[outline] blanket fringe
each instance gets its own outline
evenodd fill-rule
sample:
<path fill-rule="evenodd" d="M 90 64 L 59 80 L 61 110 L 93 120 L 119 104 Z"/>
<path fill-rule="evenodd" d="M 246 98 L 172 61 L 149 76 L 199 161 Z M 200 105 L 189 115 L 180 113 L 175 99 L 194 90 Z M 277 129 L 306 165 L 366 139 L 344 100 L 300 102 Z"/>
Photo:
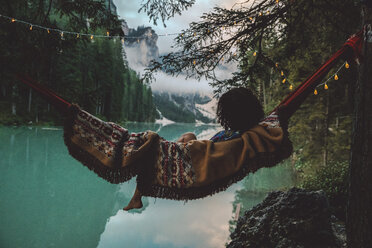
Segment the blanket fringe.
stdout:
<path fill-rule="evenodd" d="M 64 141 L 68 149 L 70 155 L 79 161 L 90 170 L 105 180 L 113 184 L 118 184 L 129 180 L 138 174 L 138 167 L 132 165 L 124 167 L 121 167 L 121 159 L 116 159 L 114 167 L 108 167 L 104 165 L 96 158 L 80 147 L 70 141 L 73 134 L 73 129 L 74 121 L 80 108 L 76 105 L 71 105 L 68 115 L 65 121 L 64 130 Z M 119 151 L 114 154 L 120 154 L 123 152 Z M 117 148 L 123 148 L 120 144 Z"/>

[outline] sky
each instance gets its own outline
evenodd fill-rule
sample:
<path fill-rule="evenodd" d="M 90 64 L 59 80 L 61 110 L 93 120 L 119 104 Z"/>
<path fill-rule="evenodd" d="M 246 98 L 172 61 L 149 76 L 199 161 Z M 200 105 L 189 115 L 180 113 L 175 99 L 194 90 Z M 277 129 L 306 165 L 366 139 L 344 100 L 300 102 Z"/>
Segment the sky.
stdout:
<path fill-rule="evenodd" d="M 135 28 L 142 25 L 152 27 L 158 35 L 163 34 L 180 33 L 189 26 L 189 23 L 200 20 L 200 16 L 204 13 L 211 11 L 216 6 L 230 8 L 238 1 L 235 0 L 217 0 L 213 1 L 203 0 L 196 0 L 196 3 L 189 9 L 181 14 L 183 15 L 178 15 L 166 21 L 166 28 L 160 20 L 156 27 L 144 12 L 138 13 L 142 1 L 138 0 L 114 0 L 115 6 L 116 5 L 118 14 L 121 18 L 126 20 L 130 28 Z M 207 93 L 212 92 L 212 89 L 205 80 L 198 81 L 194 79 L 185 79 L 181 76 L 176 78 L 159 72 L 156 76 L 156 80 L 152 85 L 152 89 L 155 91 L 168 91 L 175 92 L 179 91 L 184 92 L 193 92 L 195 91 Z M 164 54 L 172 51 L 173 38 L 176 36 L 160 36 L 157 43 L 159 50 L 159 54 Z M 131 66 L 130 56 L 127 56 L 129 61 L 128 61 Z M 134 68 L 136 71 L 141 70 L 141 68 Z"/>

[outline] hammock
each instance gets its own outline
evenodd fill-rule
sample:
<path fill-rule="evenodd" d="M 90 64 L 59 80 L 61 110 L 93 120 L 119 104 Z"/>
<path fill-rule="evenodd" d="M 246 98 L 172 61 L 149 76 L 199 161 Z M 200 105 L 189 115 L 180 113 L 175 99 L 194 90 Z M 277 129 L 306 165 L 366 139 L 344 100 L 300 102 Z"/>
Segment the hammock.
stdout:
<path fill-rule="evenodd" d="M 270 167 L 289 157 L 292 151 L 292 145 L 288 138 L 286 127 L 286 121 L 299 107 L 306 98 L 341 57 L 348 58 L 352 56 L 359 57 L 362 44 L 362 31 L 352 37 L 313 74 L 309 77 L 290 94 L 257 126 L 245 132 L 239 137 L 227 141 L 215 142 L 208 140 L 196 140 L 185 143 L 171 142 L 163 139 L 156 133 L 149 131 L 135 134 L 114 123 L 103 121 L 65 100 L 50 90 L 27 77 L 17 76 L 21 81 L 41 94 L 67 116 L 64 131 L 65 142 L 71 155 L 99 176 L 111 183 L 119 183 L 124 182 L 137 175 L 138 190 L 145 196 L 182 200 L 196 199 L 210 195 L 225 189 L 233 183 L 239 181 L 249 173 L 263 167 Z"/>

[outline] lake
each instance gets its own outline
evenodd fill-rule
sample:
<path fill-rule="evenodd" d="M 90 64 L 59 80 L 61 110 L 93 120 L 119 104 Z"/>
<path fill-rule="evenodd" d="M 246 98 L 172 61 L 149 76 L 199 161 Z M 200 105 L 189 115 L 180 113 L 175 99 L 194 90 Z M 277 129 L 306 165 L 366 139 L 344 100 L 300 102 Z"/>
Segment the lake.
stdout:
<path fill-rule="evenodd" d="M 117 185 L 110 184 L 97 176 L 70 156 L 63 142 L 63 131 L 61 127 L 0 127 L 0 248 L 25 247 L 147 247 L 163 247 L 167 248 L 180 247 L 198 247 L 209 248 L 224 247 L 229 238 L 229 222 L 234 218 L 233 201 L 250 207 L 260 202 L 269 191 L 292 185 L 292 171 L 288 166 L 282 165 L 269 169 L 262 169 L 231 186 L 225 191 L 203 199 L 184 202 L 151 198 L 144 198 L 144 208 L 131 212 L 125 212 L 121 209 L 127 205 L 135 189 L 135 180 Z M 152 130 L 157 132 L 167 140 L 176 140 L 183 132 L 195 132 L 199 139 L 208 139 L 220 129 L 217 125 L 175 124 L 166 125 L 143 123 L 127 123 L 126 128 L 133 132 Z"/>

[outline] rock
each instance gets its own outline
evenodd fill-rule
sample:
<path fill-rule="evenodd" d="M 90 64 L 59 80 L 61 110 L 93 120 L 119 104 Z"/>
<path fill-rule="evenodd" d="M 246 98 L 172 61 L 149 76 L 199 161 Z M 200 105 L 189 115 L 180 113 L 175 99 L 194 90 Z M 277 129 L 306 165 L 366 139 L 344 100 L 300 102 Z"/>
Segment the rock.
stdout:
<path fill-rule="evenodd" d="M 262 203 L 245 212 L 239 219 L 235 230 L 231 235 L 231 242 L 226 246 L 229 248 L 254 247 L 267 248 L 271 247 L 280 248 L 287 248 L 296 247 L 300 248 L 344 247 L 345 242 L 344 237 L 345 237 L 344 228 L 342 231 L 342 224 L 333 224 L 337 221 L 332 221 L 328 201 L 325 193 L 321 191 L 311 192 L 296 188 L 293 188 L 287 192 L 283 192 L 279 191 L 270 193 Z"/>

